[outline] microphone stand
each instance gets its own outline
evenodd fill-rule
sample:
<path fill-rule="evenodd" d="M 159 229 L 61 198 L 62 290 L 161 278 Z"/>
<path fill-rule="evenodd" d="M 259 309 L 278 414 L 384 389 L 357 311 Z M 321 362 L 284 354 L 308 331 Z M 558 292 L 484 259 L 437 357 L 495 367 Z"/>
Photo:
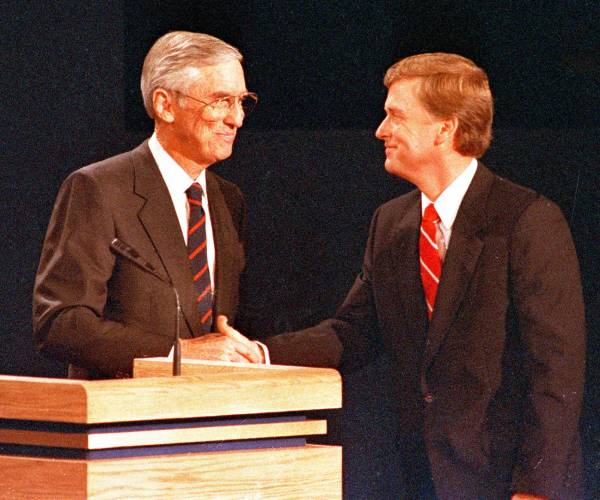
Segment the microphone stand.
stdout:
<path fill-rule="evenodd" d="M 153 265 L 142 257 L 135 249 L 118 238 L 114 238 L 111 243 L 110 247 L 114 251 L 137 265 L 171 287 L 176 301 L 176 314 L 175 331 L 173 349 L 173 365 L 172 374 L 177 377 L 181 372 L 181 356 L 180 333 L 180 327 L 181 305 L 178 292 L 170 278 L 165 278 L 158 273 Z"/>
<path fill-rule="evenodd" d="M 179 296 L 176 288 L 172 286 L 176 301 L 176 318 L 175 337 L 173 351 L 173 363 L 172 372 L 173 376 L 179 376 L 181 373 L 181 355 L 180 332 L 180 324 L 181 306 Z"/>

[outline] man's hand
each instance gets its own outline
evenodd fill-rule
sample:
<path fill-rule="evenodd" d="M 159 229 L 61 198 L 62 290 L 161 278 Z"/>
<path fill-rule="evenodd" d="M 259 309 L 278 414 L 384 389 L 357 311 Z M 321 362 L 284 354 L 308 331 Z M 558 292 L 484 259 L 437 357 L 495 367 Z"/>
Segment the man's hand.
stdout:
<path fill-rule="evenodd" d="M 265 363 L 265 355 L 263 350 L 256 341 L 251 341 L 237 330 L 229 326 L 227 317 L 223 315 L 219 315 L 217 318 L 217 330 L 221 333 L 226 335 L 244 344 L 250 343 L 254 349 L 258 356 L 258 360 L 252 359 L 251 362 L 258 363 Z M 265 349 L 267 348 L 263 346 Z"/>
<path fill-rule="evenodd" d="M 197 338 L 181 340 L 181 354 L 182 358 L 240 362 L 261 363 L 263 359 L 263 355 L 258 346 L 228 324 L 227 316 L 219 315 L 216 322 L 217 328 L 217 332 L 207 334 Z"/>

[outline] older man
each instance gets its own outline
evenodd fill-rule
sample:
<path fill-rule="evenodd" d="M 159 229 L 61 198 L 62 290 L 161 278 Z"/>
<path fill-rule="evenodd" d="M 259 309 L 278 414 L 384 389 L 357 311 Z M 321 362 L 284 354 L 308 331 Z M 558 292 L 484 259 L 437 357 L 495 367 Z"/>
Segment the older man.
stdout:
<path fill-rule="evenodd" d="M 257 346 L 229 329 L 220 318 L 219 333 L 215 332 L 217 315 L 224 315 L 234 322 L 238 311 L 240 275 L 244 267 L 245 203 L 238 187 L 205 170 L 214 163 L 230 157 L 238 129 L 258 98 L 247 90 L 239 50 L 205 33 L 173 32 L 161 37 L 147 53 L 142 72 L 141 85 L 145 108 L 155 124 L 153 136 L 133 150 L 72 172 L 61 187 L 47 232 L 35 284 L 34 297 L 34 327 L 37 346 L 46 355 L 70 363 L 70 375 L 88 378 L 128 376 L 135 357 L 167 355 L 172 347 L 176 328 L 180 329 L 182 354 L 188 357 L 258 362 L 262 356 Z"/>
<path fill-rule="evenodd" d="M 335 317 L 307 330 L 274 336 L 268 343 L 273 362 L 345 366 L 366 361 L 383 349 L 394 359 L 398 420 L 398 445 L 407 486 L 406 498 L 474 499 L 581 498 L 578 425 L 583 389 L 585 336 L 583 306 L 577 258 L 567 225 L 558 207 L 541 195 L 496 176 L 479 161 L 490 143 L 493 106 L 486 74 L 470 60 L 449 53 L 420 54 L 400 61 L 388 69 L 384 82 L 388 89 L 384 118 L 375 135 L 385 143 L 385 170 L 416 185 L 419 189 L 379 207 L 373 218 L 361 273 Z"/>

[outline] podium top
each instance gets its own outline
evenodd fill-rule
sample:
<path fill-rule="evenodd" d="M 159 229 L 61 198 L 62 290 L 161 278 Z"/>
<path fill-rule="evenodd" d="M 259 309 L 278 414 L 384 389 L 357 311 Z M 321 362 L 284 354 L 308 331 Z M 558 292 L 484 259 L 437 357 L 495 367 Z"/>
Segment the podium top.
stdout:
<path fill-rule="evenodd" d="M 317 410 L 341 407 L 341 378 L 337 370 L 329 369 L 272 365 L 264 366 L 194 361 L 194 375 L 89 381 L 79 380 L 10 376 L 0 376 L 0 419 L 10 419 L 87 424 L 225 416 Z"/>

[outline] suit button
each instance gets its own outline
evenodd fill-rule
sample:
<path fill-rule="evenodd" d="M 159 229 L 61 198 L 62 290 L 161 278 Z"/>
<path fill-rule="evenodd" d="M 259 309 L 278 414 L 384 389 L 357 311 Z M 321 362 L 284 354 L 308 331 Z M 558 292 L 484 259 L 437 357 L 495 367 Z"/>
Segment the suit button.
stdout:
<path fill-rule="evenodd" d="M 432 403 L 434 400 L 435 399 L 433 394 L 431 393 L 426 393 L 423 398 L 426 403 Z"/>

